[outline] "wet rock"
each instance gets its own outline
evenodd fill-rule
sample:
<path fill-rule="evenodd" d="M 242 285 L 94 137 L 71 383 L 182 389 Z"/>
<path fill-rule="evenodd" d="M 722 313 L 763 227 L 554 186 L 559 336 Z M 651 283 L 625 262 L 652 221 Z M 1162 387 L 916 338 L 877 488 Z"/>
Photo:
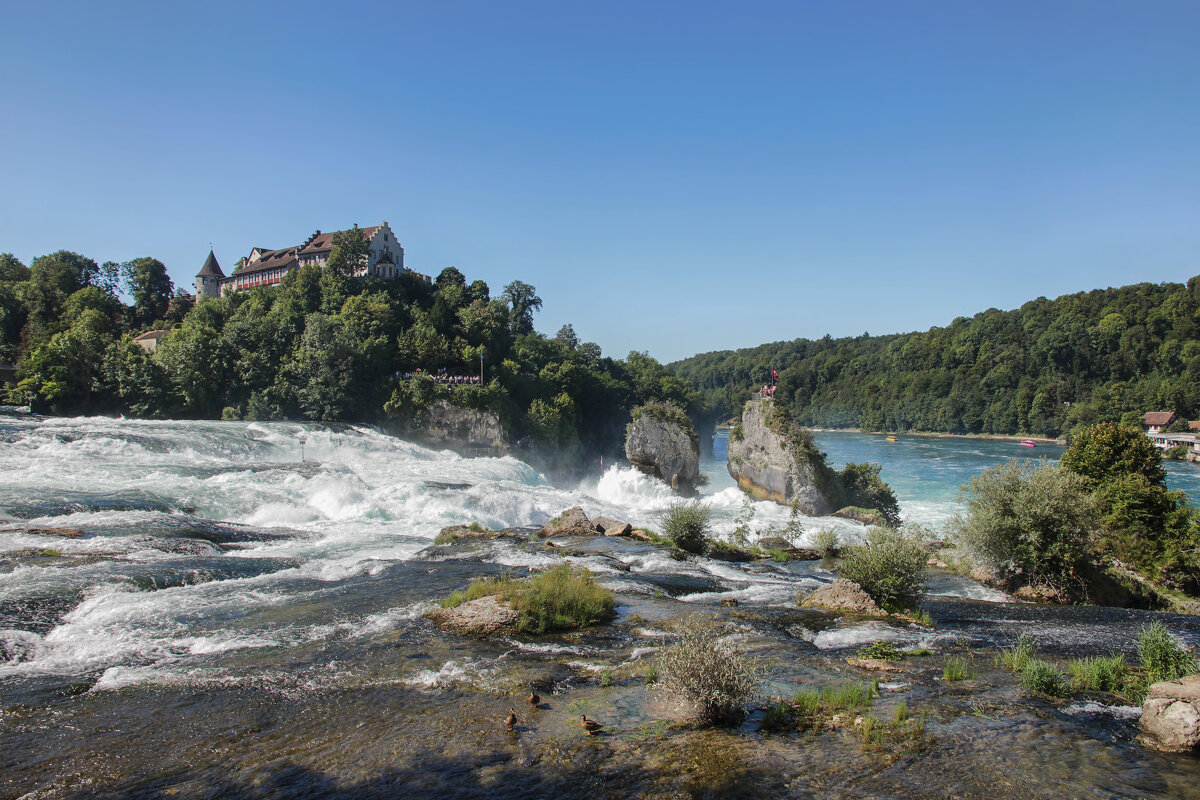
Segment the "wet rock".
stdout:
<path fill-rule="evenodd" d="M 35 536 L 43 536 L 74 539 L 78 539 L 85 536 L 85 531 L 71 528 L 28 528 L 18 532 Z"/>
<path fill-rule="evenodd" d="M 843 578 L 838 578 L 831 583 L 816 590 L 805 599 L 804 604 L 862 614 L 882 614 L 883 612 L 875 602 L 858 584 Z"/>
<path fill-rule="evenodd" d="M 1200 744 L 1200 673 L 1175 680 L 1153 684 L 1149 689 L 1138 725 L 1146 735 L 1146 742 L 1157 749 L 1170 752 L 1180 752 L 1196 749 Z"/>
<path fill-rule="evenodd" d="M 699 446 L 696 431 L 684 414 L 669 406 L 650 404 L 634 411 L 635 418 L 628 431 L 625 446 L 626 458 L 638 469 L 669 484 L 679 494 L 690 497 L 696 495 L 696 485 L 699 478 Z"/>
<path fill-rule="evenodd" d="M 874 671 L 891 672 L 903 672 L 904 669 L 892 662 L 882 659 L 852 657 L 847 659 L 847 664 L 853 667 Z"/>
<path fill-rule="evenodd" d="M 422 434 L 426 442 L 436 445 L 455 445 L 467 448 L 491 448 L 493 452 L 506 452 L 508 437 L 498 415 L 491 411 L 456 407 L 445 400 L 436 400 L 426 410 Z"/>
<path fill-rule="evenodd" d="M 759 499 L 768 499 L 786 505 L 797 504 L 801 512 L 810 515 L 829 515 L 833 510 L 832 505 L 815 484 L 816 468 L 809 460 L 800 461 L 793 455 L 792 448 L 784 437 L 771 428 L 768 418 L 773 408 L 773 400 L 759 399 L 747 402 L 743 412 L 740 437 L 736 440 L 731 438 L 728 447 L 728 471 L 741 487 L 750 491 Z"/>
<path fill-rule="evenodd" d="M 578 535 L 595 535 L 598 531 L 595 523 L 591 522 L 581 507 L 576 506 L 568 509 L 547 523 L 540 531 L 541 537 L 548 537 Z"/>
<path fill-rule="evenodd" d="M 819 551 L 807 548 L 797 548 L 785 539 L 781 537 L 766 537 L 757 541 L 758 547 L 764 550 L 781 550 L 791 560 L 803 561 L 808 560 L 820 560 L 823 555 Z"/>
<path fill-rule="evenodd" d="M 630 537 L 642 541 L 652 543 L 653 539 L 647 531 L 639 529 L 633 529 L 629 535 Z"/>
<path fill-rule="evenodd" d="M 515 631 L 520 615 L 497 597 L 489 595 L 468 602 L 453 608 L 443 609 L 436 609 L 427 613 L 426 617 L 440 628 L 458 633 L 472 635 L 483 635 Z"/>
<path fill-rule="evenodd" d="M 615 520 L 605 517 L 598 517 L 595 521 L 595 527 L 606 536 L 629 536 L 633 529 L 631 524 Z"/>
<path fill-rule="evenodd" d="M 435 539 L 435 544 L 446 544 L 465 539 L 488 539 L 507 538 L 521 540 L 525 539 L 521 535 L 507 531 L 498 531 L 482 528 L 478 526 L 456 525 L 443 528 Z"/>
<path fill-rule="evenodd" d="M 847 507 L 834 512 L 833 516 L 852 520 L 867 525 L 883 525 L 885 521 L 881 513 L 877 511 L 853 507 Z"/>

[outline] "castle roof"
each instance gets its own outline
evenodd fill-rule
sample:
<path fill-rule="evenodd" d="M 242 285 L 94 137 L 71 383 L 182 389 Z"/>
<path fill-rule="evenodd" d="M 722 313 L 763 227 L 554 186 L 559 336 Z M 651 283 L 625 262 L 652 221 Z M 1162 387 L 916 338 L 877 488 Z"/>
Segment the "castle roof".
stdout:
<path fill-rule="evenodd" d="M 239 269 L 234 274 L 247 274 L 262 271 L 281 268 L 291 268 L 297 265 L 296 255 L 300 248 L 296 247 L 277 250 L 262 250 L 259 258 L 251 262 L 246 263 Z"/>
<path fill-rule="evenodd" d="M 300 253 L 307 254 L 332 251 L 332 239 L 336 232 L 332 232 L 326 233 L 318 231 L 305 244 L 301 246 Z M 359 229 L 368 241 L 379 231 L 382 225 Z"/>
<path fill-rule="evenodd" d="M 197 277 L 214 277 L 223 278 L 225 276 L 211 248 L 208 256 Z"/>

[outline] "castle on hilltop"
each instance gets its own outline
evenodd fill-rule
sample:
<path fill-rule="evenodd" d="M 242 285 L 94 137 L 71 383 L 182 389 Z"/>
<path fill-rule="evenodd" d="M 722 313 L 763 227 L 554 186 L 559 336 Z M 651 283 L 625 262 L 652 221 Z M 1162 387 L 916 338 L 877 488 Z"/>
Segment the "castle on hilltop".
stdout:
<path fill-rule="evenodd" d="M 197 298 L 222 296 L 234 292 L 259 286 L 276 285 L 290 272 L 300 267 L 312 264 L 323 266 L 327 263 L 332 247 L 334 232 L 326 233 L 318 230 L 300 245 L 274 250 L 255 246 L 230 277 L 225 276 L 211 250 L 195 281 Z M 432 277 L 406 269 L 404 265 L 404 251 L 387 222 L 383 221 L 381 225 L 360 229 L 368 242 L 369 254 L 366 265 L 356 271 L 355 276 L 375 276 L 385 279 L 395 279 L 405 270 L 427 282 L 432 282 Z"/>

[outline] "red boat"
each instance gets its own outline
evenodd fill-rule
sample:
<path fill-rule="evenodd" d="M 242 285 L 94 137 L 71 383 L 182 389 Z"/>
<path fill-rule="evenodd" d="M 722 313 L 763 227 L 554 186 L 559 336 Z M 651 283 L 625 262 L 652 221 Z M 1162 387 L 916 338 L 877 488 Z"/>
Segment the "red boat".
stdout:
<path fill-rule="evenodd" d="M 1025 447 L 1036 447 L 1036 443 L 1033 440 L 1027 439 L 1020 442 L 1019 441 L 1019 445 Z"/>

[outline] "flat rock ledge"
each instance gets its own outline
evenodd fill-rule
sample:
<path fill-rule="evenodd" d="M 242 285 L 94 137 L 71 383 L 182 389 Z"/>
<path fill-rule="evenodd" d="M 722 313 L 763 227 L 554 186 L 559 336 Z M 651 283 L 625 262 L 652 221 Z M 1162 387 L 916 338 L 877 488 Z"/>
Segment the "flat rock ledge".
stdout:
<path fill-rule="evenodd" d="M 1196 749 L 1200 744 L 1200 673 L 1175 680 L 1153 684 L 1149 689 L 1139 722 L 1139 726 L 1145 735 L 1144 739 L 1149 746 L 1168 752 L 1183 752 Z"/>
<path fill-rule="evenodd" d="M 805 599 L 804 605 L 818 606 L 833 610 L 837 610 L 860 614 L 885 615 L 875 602 L 858 584 L 843 578 L 838 578 L 831 583 L 816 590 Z"/>
<path fill-rule="evenodd" d="M 474 528 L 464 525 L 456 525 L 443 528 L 435 539 L 435 543 L 448 544 L 463 539 L 497 539 L 501 538 L 524 539 L 522 535 L 513 532 Z"/>
<path fill-rule="evenodd" d="M 847 659 L 847 664 L 853 667 L 868 670 L 896 673 L 905 672 L 904 668 L 893 662 L 882 659 L 852 657 Z"/>
<path fill-rule="evenodd" d="M 457 633 L 471 635 L 485 635 L 511 632 L 517 629 L 519 614 L 496 596 L 489 595 L 462 604 L 453 608 L 440 608 L 429 612 L 425 615 L 439 628 Z"/>

